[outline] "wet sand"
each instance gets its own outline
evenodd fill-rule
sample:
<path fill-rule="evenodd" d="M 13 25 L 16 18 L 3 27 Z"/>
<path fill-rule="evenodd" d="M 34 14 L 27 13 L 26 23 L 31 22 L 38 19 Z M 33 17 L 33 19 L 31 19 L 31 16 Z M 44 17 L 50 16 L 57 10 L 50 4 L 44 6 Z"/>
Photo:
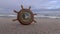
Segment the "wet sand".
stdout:
<path fill-rule="evenodd" d="M 17 21 L 13 22 L 12 20 L 16 18 L 0 18 L 0 34 L 60 34 L 60 19 L 56 19 L 44 18 L 36 18 L 37 23 L 33 23 L 30 25 L 22 25 Z"/>

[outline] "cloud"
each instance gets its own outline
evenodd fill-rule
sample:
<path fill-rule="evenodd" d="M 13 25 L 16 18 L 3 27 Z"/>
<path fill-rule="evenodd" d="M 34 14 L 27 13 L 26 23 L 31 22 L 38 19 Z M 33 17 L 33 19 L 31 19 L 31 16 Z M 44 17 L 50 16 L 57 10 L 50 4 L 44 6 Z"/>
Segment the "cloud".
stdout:
<path fill-rule="evenodd" d="M 23 7 L 26 7 L 31 6 L 34 10 L 34 8 L 37 9 L 49 9 L 60 8 L 60 3 L 59 5 L 60 1 L 60 0 L 0 0 L 0 8 L 4 8 L 11 9 L 20 9 L 20 6 L 21 4 L 25 6 Z"/>
<path fill-rule="evenodd" d="M 38 9 L 51 9 L 60 8 L 60 3 L 59 5 L 60 1 L 60 0 L 23 0 L 25 1 L 22 0 L 22 4 L 26 6 L 30 5 Z M 58 5 L 57 6 L 57 4 L 58 4 Z"/>

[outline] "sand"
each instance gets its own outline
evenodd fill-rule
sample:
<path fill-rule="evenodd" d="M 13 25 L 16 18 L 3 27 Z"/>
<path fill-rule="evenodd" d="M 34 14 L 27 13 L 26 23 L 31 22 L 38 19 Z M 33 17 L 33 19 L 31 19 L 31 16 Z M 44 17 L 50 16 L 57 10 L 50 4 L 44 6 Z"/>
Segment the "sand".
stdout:
<path fill-rule="evenodd" d="M 22 25 L 17 21 L 13 22 L 12 20 L 16 18 L 0 18 L 0 34 L 60 34 L 60 19 L 56 19 L 44 18 L 38 18 L 34 19 L 38 22 L 37 23 L 33 23 L 30 25 Z"/>

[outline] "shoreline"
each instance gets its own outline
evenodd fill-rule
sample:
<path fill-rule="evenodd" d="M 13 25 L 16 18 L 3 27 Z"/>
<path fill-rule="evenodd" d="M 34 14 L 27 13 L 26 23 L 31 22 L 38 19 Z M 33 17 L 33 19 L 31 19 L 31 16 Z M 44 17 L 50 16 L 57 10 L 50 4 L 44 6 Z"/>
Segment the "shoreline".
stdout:
<path fill-rule="evenodd" d="M 34 19 L 38 22 L 37 23 L 33 23 L 29 25 L 22 25 L 17 21 L 13 22 L 12 20 L 17 18 L 16 17 L 12 18 L 0 18 L 0 34 L 60 34 L 60 19 L 56 19 L 44 18 L 36 18 Z"/>

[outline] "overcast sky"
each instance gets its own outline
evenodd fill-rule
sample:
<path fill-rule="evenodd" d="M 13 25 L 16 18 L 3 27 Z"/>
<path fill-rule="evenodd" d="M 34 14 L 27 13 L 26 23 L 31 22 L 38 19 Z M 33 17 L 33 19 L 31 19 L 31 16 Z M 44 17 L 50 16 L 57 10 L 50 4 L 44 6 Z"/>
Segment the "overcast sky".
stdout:
<path fill-rule="evenodd" d="M 24 7 L 28 8 L 28 6 L 31 6 L 33 10 L 34 9 L 55 9 L 60 8 L 60 0 L 0 0 L 0 10 L 2 10 L 9 9 L 7 10 L 11 9 L 11 10 L 15 9 L 19 9 L 21 4 L 25 6 Z"/>

